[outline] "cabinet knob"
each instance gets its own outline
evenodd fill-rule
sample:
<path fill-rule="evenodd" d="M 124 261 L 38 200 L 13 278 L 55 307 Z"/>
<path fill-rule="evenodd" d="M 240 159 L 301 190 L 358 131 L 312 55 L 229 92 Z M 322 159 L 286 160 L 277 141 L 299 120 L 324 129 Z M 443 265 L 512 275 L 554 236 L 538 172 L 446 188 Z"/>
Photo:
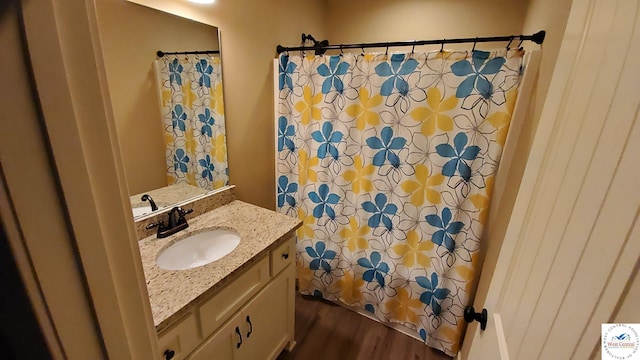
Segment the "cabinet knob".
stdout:
<path fill-rule="evenodd" d="M 289 255 L 288 253 L 283 253 L 282 256 L 285 260 L 288 259 Z"/>
<path fill-rule="evenodd" d="M 173 359 L 175 355 L 175 351 L 174 351 L 170 349 L 166 349 L 164 353 L 165 360 L 169 360 Z"/>

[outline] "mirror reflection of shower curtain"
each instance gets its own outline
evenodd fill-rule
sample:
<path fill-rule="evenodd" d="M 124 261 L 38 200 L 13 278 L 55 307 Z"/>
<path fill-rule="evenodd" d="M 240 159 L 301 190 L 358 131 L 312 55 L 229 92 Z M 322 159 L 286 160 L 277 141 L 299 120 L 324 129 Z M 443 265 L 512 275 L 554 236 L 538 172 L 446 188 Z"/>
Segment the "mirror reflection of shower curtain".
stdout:
<path fill-rule="evenodd" d="M 453 356 L 458 352 L 465 325 L 463 312 L 470 299 L 483 226 L 486 220 L 493 182 L 507 134 L 522 72 L 523 51 L 502 49 L 495 51 L 407 53 L 389 55 L 281 56 L 279 60 L 277 139 L 277 206 L 279 211 L 304 221 L 298 232 L 298 279 L 300 292 L 340 302 L 366 310 L 382 321 L 402 324 L 428 345 Z"/>
<path fill-rule="evenodd" d="M 161 103 L 161 110 L 165 132 L 167 179 L 167 184 L 185 183 L 209 190 L 228 185 L 228 173 L 223 96 L 222 87 L 221 66 L 219 57 L 182 55 L 178 56 L 166 56 L 154 62 L 155 70 Z"/>

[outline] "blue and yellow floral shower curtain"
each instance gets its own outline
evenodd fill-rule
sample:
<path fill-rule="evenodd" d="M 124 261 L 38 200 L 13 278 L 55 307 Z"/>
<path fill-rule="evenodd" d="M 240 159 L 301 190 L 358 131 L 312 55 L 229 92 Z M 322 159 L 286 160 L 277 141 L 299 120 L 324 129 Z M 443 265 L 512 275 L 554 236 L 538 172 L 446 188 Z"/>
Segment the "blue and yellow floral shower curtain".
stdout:
<path fill-rule="evenodd" d="M 280 212 L 302 219 L 304 224 L 298 231 L 298 278 L 300 291 L 367 310 L 383 321 L 400 323 L 413 330 L 430 346 L 452 355 L 457 354 L 464 325 L 463 312 L 470 298 L 483 226 L 486 220 L 493 181 L 507 134 L 521 76 L 523 52 L 516 50 L 495 51 L 407 53 L 390 55 L 280 56 L 278 117 L 277 122 L 277 205 Z"/>
<path fill-rule="evenodd" d="M 166 56 L 156 63 L 165 133 L 167 176 L 167 185 L 182 182 L 205 189 L 210 190 L 228 185 L 228 174 L 223 96 L 220 58 L 216 57 L 204 57 L 192 56 L 170 57 Z"/>

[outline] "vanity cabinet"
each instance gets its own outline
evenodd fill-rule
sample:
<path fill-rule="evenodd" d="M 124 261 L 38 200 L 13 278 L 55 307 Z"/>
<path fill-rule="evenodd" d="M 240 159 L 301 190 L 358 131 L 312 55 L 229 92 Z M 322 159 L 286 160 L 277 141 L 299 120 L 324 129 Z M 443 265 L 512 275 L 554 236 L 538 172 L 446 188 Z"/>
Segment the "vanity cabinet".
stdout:
<path fill-rule="evenodd" d="M 216 294 L 197 305 L 177 323 L 159 335 L 159 345 L 164 360 L 169 356 L 173 360 L 187 359 L 192 360 L 260 360 L 275 359 L 285 347 L 292 348 L 294 344 L 294 333 L 295 295 L 294 291 L 295 275 L 295 238 L 291 238 L 273 249 L 269 254 L 244 271 Z"/>
<path fill-rule="evenodd" d="M 293 271 L 288 270 L 281 273 L 220 329 L 204 342 L 205 343 L 188 358 L 192 360 L 262 360 L 275 359 L 292 337 L 292 332 L 289 328 L 290 319 L 295 315 L 288 309 L 294 309 L 289 297 L 289 293 L 294 281 Z"/>

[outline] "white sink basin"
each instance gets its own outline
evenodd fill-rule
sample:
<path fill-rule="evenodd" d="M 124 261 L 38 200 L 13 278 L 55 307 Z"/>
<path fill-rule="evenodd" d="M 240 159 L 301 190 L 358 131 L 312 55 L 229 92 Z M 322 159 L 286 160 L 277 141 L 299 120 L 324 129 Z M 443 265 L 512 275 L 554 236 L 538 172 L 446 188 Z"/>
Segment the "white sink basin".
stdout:
<path fill-rule="evenodd" d="M 146 215 L 152 212 L 152 210 L 151 206 L 139 206 L 141 207 L 136 207 L 132 209 L 133 215 L 135 217 Z"/>
<path fill-rule="evenodd" d="M 240 237 L 238 233 L 232 230 L 220 229 L 216 229 L 195 234 L 178 241 L 168 248 L 161 252 L 156 262 L 161 269 L 170 270 L 181 270 L 190 269 L 205 265 L 221 258 L 233 251 L 238 245 L 240 241 Z"/>

